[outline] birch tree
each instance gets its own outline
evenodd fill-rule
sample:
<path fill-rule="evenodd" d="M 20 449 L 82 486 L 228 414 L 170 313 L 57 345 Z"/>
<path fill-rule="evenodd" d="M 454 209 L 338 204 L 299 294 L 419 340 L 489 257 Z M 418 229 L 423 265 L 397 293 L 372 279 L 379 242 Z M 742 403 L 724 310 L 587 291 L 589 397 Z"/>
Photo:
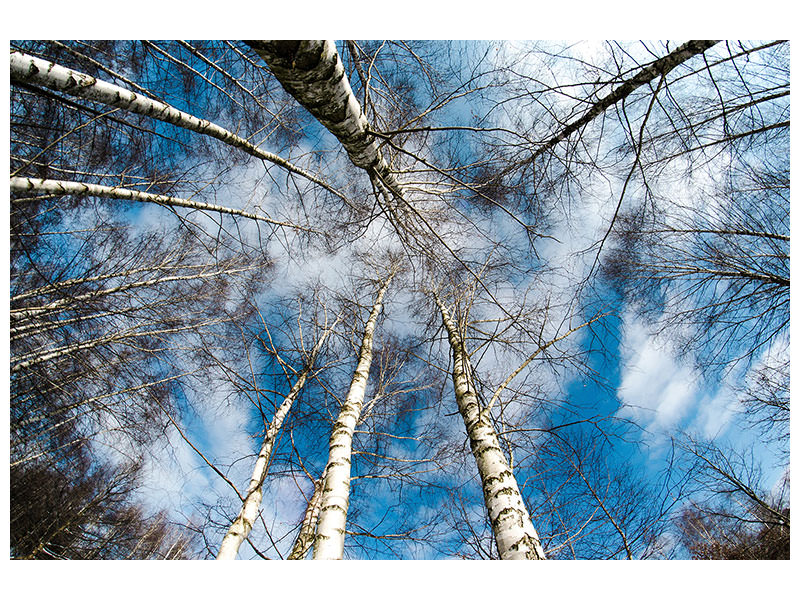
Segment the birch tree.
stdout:
<path fill-rule="evenodd" d="M 262 499 L 262 486 L 266 475 L 276 438 L 289 411 L 313 369 L 316 358 L 331 330 L 337 325 L 338 317 L 323 333 L 310 352 L 307 363 L 300 371 L 294 384 L 276 412 L 263 439 L 241 509 L 222 541 L 217 559 L 222 560 L 230 560 L 235 558 L 239 548 L 248 535 L 253 526 Z M 307 517 L 310 523 L 315 509 L 311 508 L 311 514 Z M 294 554 L 300 554 L 303 542 Z M 312 497 L 310 508 L 317 504 Z M 301 532 L 301 536 L 304 541 L 308 534 Z M 309 528 L 304 519 L 304 527 Z M 315 495 L 319 496 L 315 488 Z"/>
<path fill-rule="evenodd" d="M 12 545 L 16 556 L 88 558 L 161 556 L 235 558 L 244 542 L 261 558 L 366 558 L 645 558 L 680 554 L 664 541 L 690 526 L 724 534 L 727 528 L 707 516 L 717 506 L 742 519 L 770 516 L 779 524 L 741 539 L 785 539 L 788 505 L 776 504 L 736 469 L 678 469 L 679 458 L 724 464 L 716 446 L 691 445 L 666 456 L 652 454 L 620 409 L 626 319 L 633 314 L 676 345 L 712 388 L 723 380 L 747 408 L 752 425 L 778 446 L 786 444 L 788 360 L 789 220 L 789 42 L 484 42 L 375 40 L 129 41 L 27 41 L 12 41 L 10 54 L 11 380 Z M 182 514 L 184 539 L 156 513 L 150 516 L 125 499 L 137 493 L 134 479 L 105 466 L 128 455 L 151 465 L 180 461 L 180 493 L 171 515 Z M 304 312 L 316 293 L 344 310 L 335 332 Z M 735 486 L 734 499 L 759 508 L 740 513 L 707 501 L 725 486 Z M 693 537 L 698 556 L 714 554 Z"/>
<path fill-rule="evenodd" d="M 303 517 L 300 531 L 290 553 L 287 558 L 290 560 L 303 560 L 313 546 L 315 538 L 315 533 L 319 516 L 324 480 L 324 475 L 314 482 L 314 490 Z"/>
<path fill-rule="evenodd" d="M 453 367 L 452 374 L 457 404 L 469 438 L 470 446 L 480 474 L 487 511 L 501 559 L 545 559 L 544 553 L 513 474 L 501 448 L 492 424 L 487 420 L 487 411 L 480 406 L 477 400 L 474 386 L 470 380 L 471 369 L 468 356 L 458 327 L 437 294 L 435 299 L 440 311 L 452 351 Z"/>
<path fill-rule="evenodd" d="M 373 340 L 378 318 L 382 310 L 384 297 L 396 271 L 392 269 L 382 282 L 365 325 L 356 368 L 346 397 L 332 430 L 329 447 L 329 453 L 320 502 L 317 530 L 314 541 L 314 559 L 343 559 L 345 527 L 349 503 L 350 471 L 353 433 L 360 416 L 373 355 Z"/>
<path fill-rule="evenodd" d="M 96 79 L 86 74 L 65 69 L 59 65 L 20 53 L 12 53 L 10 67 L 13 80 L 30 84 L 38 84 L 57 91 L 62 91 L 114 107 L 149 116 L 195 132 L 213 137 L 263 160 L 269 161 L 325 187 L 330 187 L 318 178 L 295 166 L 274 154 L 260 150 L 247 141 L 217 125 L 197 118 L 156 100 L 140 97 L 135 93 Z"/>

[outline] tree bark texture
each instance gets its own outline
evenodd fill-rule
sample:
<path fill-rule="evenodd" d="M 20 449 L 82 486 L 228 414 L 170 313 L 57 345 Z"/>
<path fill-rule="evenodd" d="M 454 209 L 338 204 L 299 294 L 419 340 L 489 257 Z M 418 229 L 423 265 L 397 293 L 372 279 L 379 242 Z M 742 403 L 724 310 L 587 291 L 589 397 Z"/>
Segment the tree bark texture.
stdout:
<path fill-rule="evenodd" d="M 326 329 L 312 350 L 307 364 L 301 372 L 296 381 L 276 412 L 264 437 L 242 507 L 223 539 L 216 560 L 232 560 L 236 558 L 240 546 L 247 538 L 258 515 L 263 495 L 262 487 L 266 476 L 275 440 L 290 409 L 305 384 L 312 369 L 314 362 L 326 339 L 332 329 Z"/>
<path fill-rule="evenodd" d="M 179 110 L 165 103 L 147 97 L 113 84 L 95 78 L 91 76 L 33 56 L 14 51 L 10 55 L 10 73 L 12 82 L 16 82 L 37 85 L 150 117 L 170 124 L 215 138 L 227 144 L 238 148 L 257 158 L 268 161 L 320 185 L 329 191 L 346 200 L 342 194 L 314 175 L 296 166 L 277 155 L 260 149 L 245 139 L 214 123 Z"/>
<path fill-rule="evenodd" d="M 299 534 L 287 559 L 290 560 L 303 560 L 313 545 L 320 509 L 324 480 L 324 473 L 323 476 L 315 481 L 313 494 L 309 501 L 304 517 Z"/>
<path fill-rule="evenodd" d="M 481 410 L 470 376 L 469 358 L 457 326 L 444 305 L 437 296 L 436 300 L 442 315 L 443 323 L 447 331 L 453 355 L 453 379 L 457 404 L 465 425 L 472 452 L 477 464 L 489 518 L 501 559 L 545 559 L 544 553 L 519 490 L 515 477 L 502 450 L 488 413 Z"/>
<path fill-rule="evenodd" d="M 377 320 L 382 308 L 383 298 L 394 275 L 393 271 L 384 282 L 379 291 L 369 317 L 365 326 L 357 364 L 346 399 L 334 424 L 329 445 L 329 454 L 322 494 L 319 519 L 314 544 L 314 559 L 341 559 L 343 554 L 347 513 L 349 502 L 352 444 L 354 429 L 360 417 L 373 353 L 373 339 Z"/>
<path fill-rule="evenodd" d="M 285 89 L 340 141 L 354 164 L 368 172 L 371 177 L 376 177 L 396 195 L 402 198 L 403 190 L 382 155 L 374 137 L 368 133 L 368 122 L 358 101 L 353 93 L 334 42 L 330 40 L 292 41 L 278 40 L 247 42 L 264 61 Z"/>

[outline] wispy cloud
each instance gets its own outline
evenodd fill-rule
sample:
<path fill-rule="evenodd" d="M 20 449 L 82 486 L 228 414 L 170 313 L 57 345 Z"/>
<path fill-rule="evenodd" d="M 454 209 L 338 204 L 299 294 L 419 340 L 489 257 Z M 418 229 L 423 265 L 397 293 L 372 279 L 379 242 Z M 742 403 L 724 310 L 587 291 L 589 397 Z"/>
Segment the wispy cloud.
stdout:
<path fill-rule="evenodd" d="M 727 432 L 740 409 L 734 383 L 741 380 L 741 371 L 730 371 L 722 381 L 712 385 L 692 363 L 692 357 L 680 354 L 669 340 L 650 331 L 646 324 L 635 315 L 633 309 L 624 314 L 621 347 L 621 376 L 617 394 L 621 404 L 619 416 L 631 419 L 652 434 L 670 434 L 680 430 L 691 431 L 694 435 L 707 439 L 716 439 Z"/>
<path fill-rule="evenodd" d="M 621 403 L 620 416 L 630 418 L 653 432 L 661 432 L 677 425 L 687 413 L 698 393 L 698 375 L 691 367 L 681 364 L 673 349 L 666 341 L 659 339 L 647 330 L 646 325 L 629 311 L 623 316 L 621 381 L 617 393 Z"/>

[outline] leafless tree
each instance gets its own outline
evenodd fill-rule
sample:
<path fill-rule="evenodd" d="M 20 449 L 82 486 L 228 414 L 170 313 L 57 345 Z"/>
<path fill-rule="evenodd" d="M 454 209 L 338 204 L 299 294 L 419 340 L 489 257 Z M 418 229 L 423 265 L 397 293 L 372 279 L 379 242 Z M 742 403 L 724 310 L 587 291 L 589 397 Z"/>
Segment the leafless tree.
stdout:
<path fill-rule="evenodd" d="M 695 438 L 677 446 L 690 465 L 681 472 L 673 453 L 662 469 L 647 470 L 632 426 L 616 412 L 617 327 L 622 310 L 647 318 L 654 331 L 671 339 L 706 377 L 735 389 L 752 424 L 786 447 L 788 415 L 789 181 L 789 43 L 703 41 L 629 43 L 332 41 L 26 41 L 11 43 L 11 305 L 10 310 L 12 553 L 18 557 L 121 558 L 255 555 L 261 558 L 425 557 L 504 558 L 644 558 L 673 555 L 668 542 L 676 510 L 687 509 L 680 531 L 732 532 L 780 546 L 788 536 L 788 503 L 761 490 L 756 461 Z M 185 449 L 214 489 L 181 492 L 180 507 L 167 518 L 137 503 L 137 469 L 160 453 L 177 459 Z M 227 441 L 237 455 L 216 450 L 196 418 L 201 413 L 241 415 L 244 423 Z M 714 555 L 696 535 L 687 544 L 696 556 Z M 183 535 L 167 522 L 184 510 Z M 591 393 L 573 391 L 580 379 L 591 383 Z"/>

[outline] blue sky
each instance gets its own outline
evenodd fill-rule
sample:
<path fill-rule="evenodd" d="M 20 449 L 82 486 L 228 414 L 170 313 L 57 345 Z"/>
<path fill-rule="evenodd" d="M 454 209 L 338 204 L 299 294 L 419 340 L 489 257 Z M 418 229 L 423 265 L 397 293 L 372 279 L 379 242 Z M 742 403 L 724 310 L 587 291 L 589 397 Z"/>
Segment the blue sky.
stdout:
<path fill-rule="evenodd" d="M 508 330 L 514 344 L 497 341 L 484 345 L 478 333 L 470 340 L 476 377 L 488 395 L 541 343 L 604 311 L 612 314 L 555 345 L 565 358 L 533 362 L 505 392 L 494 414 L 498 430 L 540 429 L 577 421 L 562 433 L 588 440 L 602 428 L 614 442 L 597 442 L 599 479 L 627 468 L 635 469 L 643 490 L 658 484 L 671 436 L 685 431 L 755 450 L 765 465 L 765 486 L 773 486 L 783 469 L 769 460 L 773 447 L 743 425 L 732 389 L 763 356 L 727 372 L 701 369 L 693 355 L 662 334 L 596 276 L 594 243 L 607 231 L 633 157 L 618 147 L 641 126 L 649 95 L 630 101 L 626 116 L 612 110 L 586 128 L 587 153 L 597 158 L 597 166 L 575 163 L 565 175 L 553 166 L 555 188 L 527 186 L 509 200 L 537 207 L 527 212 L 509 204 L 516 216 L 536 222 L 538 237 L 532 249 L 518 222 L 505 213 L 477 209 L 470 193 L 403 155 L 393 165 L 409 185 L 409 201 L 430 213 L 460 210 L 458 217 L 442 217 L 441 230 L 460 256 L 477 269 L 488 256 L 508 257 L 508 265 L 486 276 L 487 289 L 476 288 L 471 317 L 487 323 L 516 308 L 526 316 Z M 349 243 L 307 244 L 293 232 L 270 236 L 249 223 L 215 219 L 182 213 L 207 249 L 223 239 L 222 257 L 238 244 L 268 256 L 273 263 L 255 300 L 260 315 L 243 324 L 237 342 L 218 342 L 209 328 L 214 354 L 260 391 L 267 419 L 291 384 L 280 362 L 263 351 L 264 321 L 283 361 L 298 369 L 303 356 L 293 346 L 301 339 L 306 350 L 319 333 L 311 318 L 315 311 L 346 312 L 347 318 L 325 348 L 319 377 L 309 382 L 285 425 L 265 487 L 263 522 L 253 533 L 253 542 L 271 557 L 287 554 L 312 486 L 302 467 L 316 478 L 324 469 L 330 425 L 352 374 L 361 328 L 376 289 L 375 281 L 383 252 L 404 250 L 385 216 L 379 215 Z M 389 357 L 406 361 L 356 433 L 351 508 L 352 532 L 395 537 L 349 536 L 346 555 L 355 558 L 435 558 L 472 553 L 450 522 L 464 517 L 487 550 L 491 545 L 477 476 L 453 397 L 449 350 L 432 303 L 422 295 L 421 261 L 390 290 L 375 342 L 378 355 L 394 337 L 413 345 L 413 356 L 390 350 Z M 496 83 L 491 72 L 474 80 L 475 92 L 431 113 L 426 125 L 463 125 L 524 130 L 527 137 L 546 138 L 556 126 L 544 117 L 570 115 L 589 86 L 550 91 L 548 85 L 584 81 L 586 63 L 525 52 L 525 44 L 491 42 L 484 68 L 511 66 L 513 75 L 536 91 L 512 96 L 520 82 Z M 224 163 L 225 148 L 211 161 L 161 148 L 153 164 L 177 167 L 185 176 L 173 193 L 296 219 L 333 231 L 345 212 L 302 180 L 290 181 L 277 169 L 252 161 Z M 194 445 L 243 490 L 265 425 L 253 404 L 259 393 L 239 389 L 212 368 L 175 393 L 179 423 Z M 238 508 L 232 490 L 168 427 L 165 438 L 148 450 L 144 495 L 153 508 L 165 507 L 198 521 L 211 514 L 218 526 L 209 528 L 211 545 Z M 506 438 L 515 444 L 516 473 L 541 535 L 559 543 L 547 490 L 578 494 L 562 476 L 550 433 L 510 431 Z M 351 166 L 335 139 L 301 109 L 291 126 L 298 143 L 288 148 L 278 135 L 263 145 L 316 172 L 361 202 L 370 204 L 368 180 Z M 635 179 L 624 197 L 624 210 L 644 203 L 697 202 L 695 190 L 712 184 L 730 162 L 724 154 L 688 174 L 680 160 L 669 163 L 647 182 Z M 424 146 L 414 137 L 407 144 L 433 164 L 485 162 L 494 169 L 501 162 L 470 132 L 451 139 L 431 132 Z M 161 227 L 170 236 L 172 215 L 150 205 L 125 209 L 132 234 Z M 487 43 L 462 43 L 461 62 L 439 84 L 443 90 L 459 90 Z M 205 96 L 181 97 L 180 86 L 160 81 L 173 104 L 192 113 L 209 106 Z M 624 71 L 651 52 L 665 54 L 661 43 L 625 44 Z M 608 45 L 592 43 L 569 50 L 582 61 L 610 62 Z M 409 68 L 406 82 L 416 90 L 417 109 L 424 109 L 429 99 L 420 71 Z M 497 132 L 509 155 L 524 156 L 517 137 Z M 170 360 L 187 372 L 193 366 L 191 353 L 176 349 Z M 393 124 L 405 121 L 378 93 L 373 95 Z M 698 83 L 679 92 L 714 100 L 710 88 Z M 435 65 L 445 44 L 418 47 Z M 247 131 L 247 123 L 228 123 L 224 111 L 214 111 L 222 126 Z M 376 362 L 366 404 L 370 402 L 384 365 Z M 286 98 L 272 89 L 269 106 L 280 109 Z M 587 513 L 592 503 L 581 495 L 573 506 Z M 374 67 L 388 72 L 397 65 L 381 58 Z M 199 88 L 224 107 L 224 98 L 207 87 Z M 155 130 L 173 136 L 174 127 L 156 122 Z M 307 292 L 317 281 L 324 287 L 314 299 Z M 364 97 L 354 73 L 350 80 L 358 98 Z M 386 49 L 413 62 L 399 45 Z M 441 262 L 452 262 L 446 251 L 439 247 Z M 784 105 L 770 105 L 777 120 Z M 235 304 L 236 287 L 225 300 Z M 255 555 L 244 545 L 241 558 Z M 188 132 L 178 133 L 182 140 L 194 140 Z M 489 110 L 500 99 L 503 110 Z M 303 303 L 293 298 L 305 291 Z"/>

